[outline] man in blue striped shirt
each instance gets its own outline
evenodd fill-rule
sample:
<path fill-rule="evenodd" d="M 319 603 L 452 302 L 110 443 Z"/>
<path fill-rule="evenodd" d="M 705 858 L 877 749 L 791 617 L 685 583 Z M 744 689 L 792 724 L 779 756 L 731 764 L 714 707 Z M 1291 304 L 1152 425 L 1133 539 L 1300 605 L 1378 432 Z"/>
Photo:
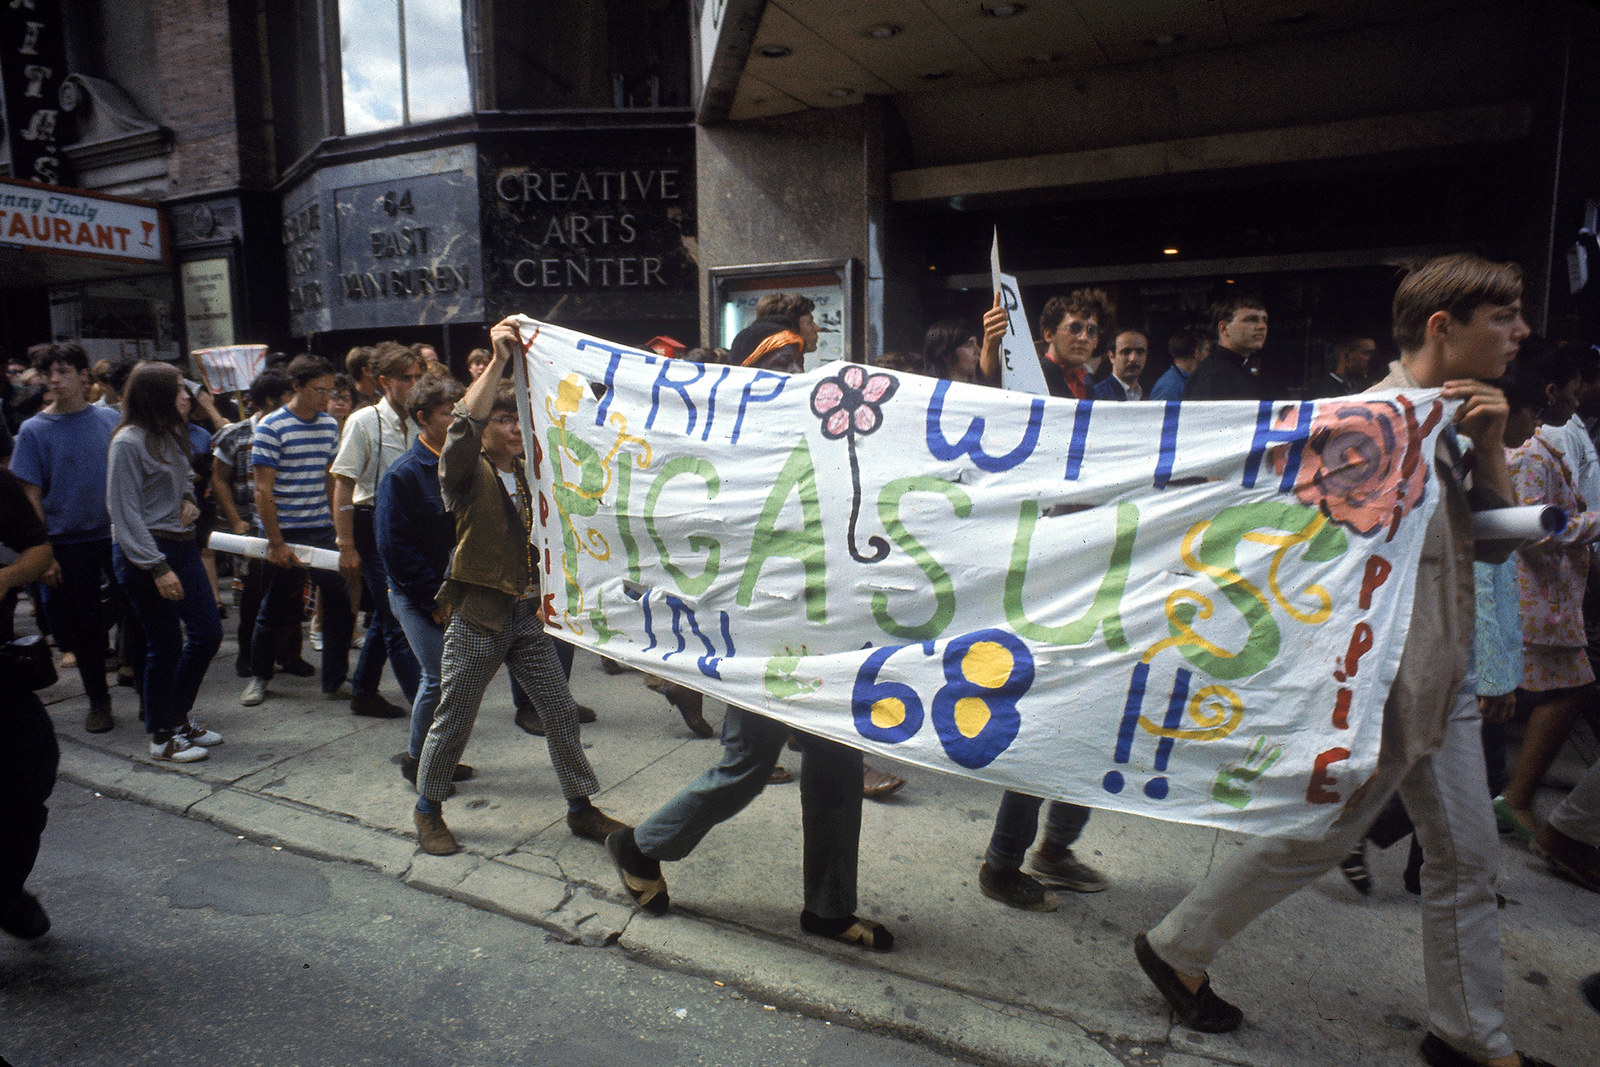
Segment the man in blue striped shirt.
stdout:
<path fill-rule="evenodd" d="M 251 645 L 251 676 L 240 701 L 248 707 L 263 703 L 273 671 L 275 642 L 273 636 L 283 622 L 299 609 L 291 543 L 335 549 L 335 535 L 329 501 L 328 470 L 338 448 L 339 426 L 325 410 L 334 384 L 334 369 L 326 359 L 308 354 L 296 357 L 286 368 L 294 388 L 292 400 L 257 423 L 252 440 L 252 460 L 258 525 L 268 544 L 266 585 Z M 348 674 L 348 655 L 354 617 L 345 575 L 312 569 L 309 575 L 320 591 L 324 623 L 321 682 L 328 699 L 348 699 L 348 693 L 340 689 Z"/>

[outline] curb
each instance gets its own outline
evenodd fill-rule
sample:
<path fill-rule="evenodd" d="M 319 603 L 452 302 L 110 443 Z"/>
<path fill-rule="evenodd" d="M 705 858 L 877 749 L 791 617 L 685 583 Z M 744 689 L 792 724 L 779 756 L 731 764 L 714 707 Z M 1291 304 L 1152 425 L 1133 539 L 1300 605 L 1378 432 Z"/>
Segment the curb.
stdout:
<path fill-rule="evenodd" d="M 58 733 L 62 756 L 59 779 L 105 795 L 205 821 L 251 840 L 315 858 L 363 865 L 409 886 L 544 929 L 565 943 L 618 948 L 632 959 L 653 967 L 701 976 L 727 988 L 730 994 L 859 1029 L 886 1034 L 980 1063 L 1043 1067 L 1112 1067 L 1131 1062 L 1158 1062 L 1114 1054 L 1103 1042 L 1069 1020 L 931 984 L 900 973 L 855 965 L 867 958 L 860 950 L 809 939 L 792 941 L 680 910 L 660 918 L 638 914 L 615 891 L 467 852 L 445 858 L 420 854 L 411 839 L 307 806 L 153 767 L 136 759 L 113 756 Z M 1217 1061 L 1188 1060 L 1197 1066 Z"/>

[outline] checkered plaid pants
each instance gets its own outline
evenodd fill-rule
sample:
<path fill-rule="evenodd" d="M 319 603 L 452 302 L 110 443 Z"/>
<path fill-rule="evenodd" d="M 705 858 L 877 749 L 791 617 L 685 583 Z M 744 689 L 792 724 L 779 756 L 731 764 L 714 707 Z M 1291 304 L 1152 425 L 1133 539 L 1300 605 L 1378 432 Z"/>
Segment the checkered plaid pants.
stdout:
<path fill-rule="evenodd" d="M 539 619 L 537 598 L 519 599 L 501 632 L 487 632 L 454 614 L 446 628 L 442 655 L 440 700 L 421 753 L 417 783 L 420 795 L 437 802 L 443 802 L 474 725 L 484 691 L 503 663 L 532 698 L 546 730 L 546 742 L 564 797 L 590 796 L 599 791 L 597 779 L 581 747 L 577 712 L 553 644 Z"/>

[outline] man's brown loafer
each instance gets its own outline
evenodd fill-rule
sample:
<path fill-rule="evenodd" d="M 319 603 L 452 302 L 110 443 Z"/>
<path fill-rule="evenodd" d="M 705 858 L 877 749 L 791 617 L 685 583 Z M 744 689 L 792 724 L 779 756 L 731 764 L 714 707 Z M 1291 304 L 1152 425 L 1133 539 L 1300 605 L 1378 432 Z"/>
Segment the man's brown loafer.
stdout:
<path fill-rule="evenodd" d="M 1236 1029 L 1242 1024 L 1242 1011 L 1212 992 L 1208 976 L 1198 990 L 1191 992 L 1174 969 L 1155 953 L 1143 932 L 1134 940 L 1135 955 L 1143 970 L 1169 1003 L 1179 1024 L 1193 1030 L 1208 1033 L 1225 1033 Z"/>

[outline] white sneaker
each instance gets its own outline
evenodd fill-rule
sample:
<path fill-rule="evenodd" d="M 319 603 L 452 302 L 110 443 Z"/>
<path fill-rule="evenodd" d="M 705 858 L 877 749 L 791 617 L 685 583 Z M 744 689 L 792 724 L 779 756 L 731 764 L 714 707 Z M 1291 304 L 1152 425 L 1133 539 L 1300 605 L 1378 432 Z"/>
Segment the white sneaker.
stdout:
<path fill-rule="evenodd" d="M 194 762 L 206 759 L 209 753 L 207 749 L 191 743 L 180 734 L 174 734 L 169 740 L 163 743 L 152 740 L 149 746 L 151 757 L 158 760 L 182 763 Z"/>
<path fill-rule="evenodd" d="M 319 652 L 323 650 L 323 636 L 321 630 L 312 630 L 310 633 L 310 642 L 312 649 Z"/>
<path fill-rule="evenodd" d="M 224 740 L 221 735 L 196 723 L 191 719 L 185 725 L 175 733 L 194 746 L 209 747 L 222 744 Z"/>
<path fill-rule="evenodd" d="M 252 677 L 248 682 L 240 699 L 243 706 L 257 706 L 264 702 L 267 694 L 267 684 L 265 679 Z"/>

